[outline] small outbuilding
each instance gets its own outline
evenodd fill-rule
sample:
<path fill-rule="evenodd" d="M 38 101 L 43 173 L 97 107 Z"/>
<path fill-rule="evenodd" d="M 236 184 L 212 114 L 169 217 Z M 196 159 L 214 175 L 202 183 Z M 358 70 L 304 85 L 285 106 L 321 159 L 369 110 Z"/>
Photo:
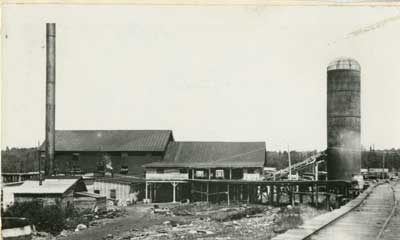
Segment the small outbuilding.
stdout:
<path fill-rule="evenodd" d="M 41 181 L 30 180 L 26 181 L 19 186 L 13 189 L 14 195 L 14 202 L 25 202 L 39 199 L 43 201 L 44 205 L 48 205 L 59 204 L 63 207 L 70 206 L 68 205 L 73 204 L 75 192 L 83 192 L 87 191 L 86 186 L 81 177 L 51 177 L 45 179 Z"/>
<path fill-rule="evenodd" d="M 108 177 L 98 178 L 94 180 L 93 188 L 93 192 L 97 194 L 106 195 L 107 199 L 113 201 L 115 204 L 124 206 L 132 204 L 144 198 L 145 182 L 144 178 L 139 178 L 131 176 L 119 175 L 115 175 L 112 177 Z"/>

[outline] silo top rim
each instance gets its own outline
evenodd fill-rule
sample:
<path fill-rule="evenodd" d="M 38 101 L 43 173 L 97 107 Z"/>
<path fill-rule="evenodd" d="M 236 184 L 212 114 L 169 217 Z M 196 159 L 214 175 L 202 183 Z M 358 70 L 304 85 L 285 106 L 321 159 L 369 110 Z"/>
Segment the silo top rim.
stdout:
<path fill-rule="evenodd" d="M 328 64 L 327 71 L 334 70 L 354 70 L 359 71 L 361 70 L 361 66 L 360 65 L 356 60 L 349 58 L 338 58 Z"/>

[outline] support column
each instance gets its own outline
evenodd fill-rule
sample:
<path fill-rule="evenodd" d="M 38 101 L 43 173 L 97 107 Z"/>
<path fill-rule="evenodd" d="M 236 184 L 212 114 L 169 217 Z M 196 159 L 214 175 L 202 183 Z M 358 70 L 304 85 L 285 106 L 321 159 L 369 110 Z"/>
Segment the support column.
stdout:
<path fill-rule="evenodd" d="M 157 183 L 156 183 L 152 185 L 153 193 L 153 198 L 156 202 L 157 198 L 157 185 L 158 187 Z"/>
<path fill-rule="evenodd" d="M 176 203 L 176 187 L 178 184 L 179 183 L 173 182 L 172 181 L 173 191 L 173 203 Z"/>
<path fill-rule="evenodd" d="M 206 200 L 208 204 L 209 201 L 209 182 L 207 182 L 207 191 Z"/>
<path fill-rule="evenodd" d="M 230 204 L 230 198 L 229 187 L 229 183 L 227 183 L 227 199 L 228 207 Z"/>
<path fill-rule="evenodd" d="M 318 182 L 318 173 L 319 175 L 318 170 L 318 164 L 319 163 L 315 162 L 314 170 L 315 176 L 314 178 L 316 182 L 317 180 Z"/>
<path fill-rule="evenodd" d="M 296 186 L 291 185 L 290 188 L 291 194 L 290 192 L 291 198 L 290 196 L 291 201 L 291 205 L 294 206 L 295 200 L 294 187 Z"/>
<path fill-rule="evenodd" d="M 145 199 L 148 199 L 148 183 L 146 180 L 145 187 Z"/>
<path fill-rule="evenodd" d="M 250 191 L 249 184 L 247 184 L 247 204 L 251 203 L 250 202 Z"/>

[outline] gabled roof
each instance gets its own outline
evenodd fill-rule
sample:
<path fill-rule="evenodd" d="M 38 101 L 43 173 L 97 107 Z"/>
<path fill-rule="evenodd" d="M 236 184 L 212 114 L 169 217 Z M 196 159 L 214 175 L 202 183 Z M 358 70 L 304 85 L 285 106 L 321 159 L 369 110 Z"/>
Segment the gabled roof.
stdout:
<path fill-rule="evenodd" d="M 163 161 L 146 164 L 143 167 L 199 167 L 197 168 L 206 167 L 233 167 L 231 168 L 239 167 L 264 167 L 266 147 L 264 142 L 171 142 L 168 147 Z"/>
<path fill-rule="evenodd" d="M 14 194 L 63 194 L 72 187 L 80 181 L 82 179 L 79 177 L 70 177 L 68 178 L 49 178 L 42 181 L 42 185 L 39 185 L 39 181 L 37 180 L 30 180 L 24 181 L 21 185 L 13 189 Z"/>
<path fill-rule="evenodd" d="M 136 151 L 163 151 L 165 150 L 169 140 L 173 138 L 171 130 L 57 130 L 55 138 L 56 145 L 55 148 L 56 151 L 72 151 L 76 152 L 89 151 Z M 44 145 L 42 145 L 41 150 L 44 150 Z"/>

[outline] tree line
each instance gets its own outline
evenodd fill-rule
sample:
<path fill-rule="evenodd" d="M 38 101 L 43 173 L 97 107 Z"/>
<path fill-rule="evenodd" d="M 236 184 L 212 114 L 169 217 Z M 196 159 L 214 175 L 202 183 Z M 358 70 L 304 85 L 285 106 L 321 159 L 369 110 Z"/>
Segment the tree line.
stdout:
<path fill-rule="evenodd" d="M 36 148 L 7 148 L 6 150 L 2 150 L 1 155 L 2 162 L 1 166 L 2 172 L 30 172 L 39 170 L 38 154 Z M 362 151 L 362 168 L 380 168 L 383 166 L 390 169 L 400 170 L 400 149 L 392 149 L 378 150 L 371 149 Z M 267 151 L 266 156 L 266 167 L 275 167 L 279 170 L 288 166 L 288 151 Z M 290 151 L 291 160 L 292 164 L 305 160 L 305 159 L 318 153 L 318 150 L 310 151 Z M 44 163 L 42 160 L 41 165 L 43 170 Z"/>

